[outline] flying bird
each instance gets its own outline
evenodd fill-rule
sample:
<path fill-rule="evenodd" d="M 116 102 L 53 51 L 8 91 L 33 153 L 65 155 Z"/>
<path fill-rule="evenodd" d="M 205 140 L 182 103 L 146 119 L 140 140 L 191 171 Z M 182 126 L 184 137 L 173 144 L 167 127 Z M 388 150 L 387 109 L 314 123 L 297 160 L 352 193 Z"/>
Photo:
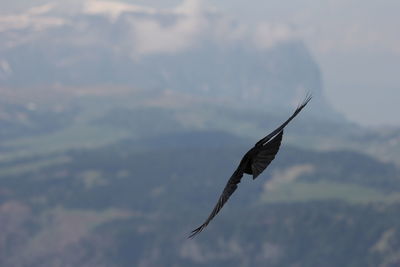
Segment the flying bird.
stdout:
<path fill-rule="evenodd" d="M 308 103 L 311 100 L 312 96 L 308 95 L 303 102 L 299 105 L 291 116 L 280 126 L 265 137 L 258 141 L 244 156 L 240 162 L 239 165 L 228 181 L 217 203 L 209 216 L 203 224 L 197 228 L 193 230 L 188 238 L 192 238 L 203 230 L 218 213 L 222 208 L 232 194 L 233 194 L 245 173 L 253 176 L 253 180 L 255 179 L 265 170 L 275 157 L 280 147 L 284 129 L 287 125 Z"/>

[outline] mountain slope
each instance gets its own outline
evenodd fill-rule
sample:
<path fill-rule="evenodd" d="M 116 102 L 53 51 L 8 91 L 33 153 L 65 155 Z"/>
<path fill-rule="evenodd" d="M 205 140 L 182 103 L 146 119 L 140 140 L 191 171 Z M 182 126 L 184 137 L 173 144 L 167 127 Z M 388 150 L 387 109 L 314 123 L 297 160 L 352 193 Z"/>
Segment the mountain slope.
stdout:
<path fill-rule="evenodd" d="M 96 1 L 87 1 L 80 4 L 54 3 L 32 9 L 23 13 L 0 17 L 5 23 L 0 35 L 3 41 L 0 47 L 0 87 L 58 87 L 63 86 L 76 88 L 101 85 L 126 86 L 148 90 L 170 91 L 201 97 L 206 97 L 225 104 L 263 110 L 266 105 L 276 110 L 283 110 L 294 105 L 308 92 L 314 93 L 314 116 L 336 120 L 342 119 L 331 107 L 324 96 L 319 68 L 309 51 L 300 40 L 290 36 L 282 38 L 273 30 L 262 34 L 251 28 L 226 18 L 221 14 L 189 5 L 184 5 L 175 9 L 159 10 L 131 5 L 118 6 L 118 2 Z M 264 27 L 275 29 L 272 24 Z"/>

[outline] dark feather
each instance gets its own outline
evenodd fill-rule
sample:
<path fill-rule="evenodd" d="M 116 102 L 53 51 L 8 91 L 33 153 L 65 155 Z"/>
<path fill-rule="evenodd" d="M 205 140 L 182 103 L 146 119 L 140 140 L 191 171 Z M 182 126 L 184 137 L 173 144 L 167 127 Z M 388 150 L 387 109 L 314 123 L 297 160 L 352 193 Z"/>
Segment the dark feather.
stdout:
<path fill-rule="evenodd" d="M 264 144 L 270 140 L 270 139 L 276 135 L 286 127 L 291 120 L 295 117 L 296 117 L 299 112 L 306 106 L 311 99 L 312 97 L 311 95 L 307 95 L 303 102 L 298 106 L 292 116 L 288 118 L 285 122 L 272 132 L 265 137 L 258 141 L 255 146 L 260 146 Z"/>
<path fill-rule="evenodd" d="M 252 161 L 251 167 L 252 171 L 253 179 L 257 178 L 267 167 L 272 161 L 275 157 L 280 147 L 280 146 L 282 139 L 283 133 L 283 129 L 282 131 L 278 133 L 275 137 L 261 147 L 260 151 L 257 153 Z"/>
<path fill-rule="evenodd" d="M 218 201 L 213 210 L 205 222 L 200 226 L 191 232 L 189 237 L 192 238 L 201 232 L 219 212 L 237 188 L 237 184 L 239 184 L 244 173 L 252 174 L 254 179 L 258 177 L 268 166 L 273 160 L 279 150 L 283 135 L 283 129 L 307 104 L 311 99 L 311 95 L 307 95 L 305 99 L 296 109 L 292 115 L 281 125 L 268 135 L 260 140 L 245 154 L 236 170 L 227 183 Z"/>
<path fill-rule="evenodd" d="M 237 184 L 241 182 L 240 181 L 243 175 L 243 172 L 239 173 L 235 172 L 232 176 L 228 181 L 221 195 L 218 200 L 218 201 L 213 210 L 205 222 L 200 226 L 191 232 L 189 238 L 193 237 L 202 231 L 209 223 L 218 213 L 222 208 L 229 198 L 234 192 L 237 188 Z"/>

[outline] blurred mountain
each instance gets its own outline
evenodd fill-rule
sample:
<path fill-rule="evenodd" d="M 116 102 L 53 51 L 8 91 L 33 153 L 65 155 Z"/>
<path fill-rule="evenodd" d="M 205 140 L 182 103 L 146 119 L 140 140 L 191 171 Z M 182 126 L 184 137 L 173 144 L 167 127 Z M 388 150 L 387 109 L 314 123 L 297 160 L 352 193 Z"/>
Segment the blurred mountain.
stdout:
<path fill-rule="evenodd" d="M 54 3 L 33 8 L 23 13 L 10 15 L 0 15 L 0 21 L 4 21 L 0 31 L 0 86 L 9 88 L 66 86 L 72 88 L 103 85 L 118 86 L 126 86 L 148 90 L 171 91 L 210 99 L 238 107 L 263 110 L 267 107 L 277 113 L 297 105 L 307 92 L 312 92 L 314 96 L 312 114 L 317 117 L 338 120 L 343 119 L 331 107 L 324 96 L 320 70 L 310 53 L 301 41 L 291 35 L 290 28 L 280 25 L 267 24 L 254 29 L 228 19 L 214 11 L 205 9 L 188 1 L 174 9 L 159 10 L 115 2 L 99 1 L 70 2 L 72 3 Z"/>
<path fill-rule="evenodd" d="M 201 132 L 183 132 L 137 140 L 129 138 L 111 145 L 95 148 L 81 148 L 41 157 L 27 157 L 0 164 L 0 212 L 2 236 L 0 240 L 0 264 L 4 266 L 166 266 L 230 266 L 239 262 L 241 266 L 396 266 L 400 263 L 398 258 L 399 246 L 400 171 L 392 164 L 387 164 L 365 155 L 350 151 L 318 152 L 290 147 L 285 144 L 271 166 L 255 182 L 245 176 L 239 188 L 218 216 L 202 234 L 193 240 L 186 239 L 189 231 L 200 223 L 210 211 L 230 174 L 248 147 L 249 141 L 224 132 L 205 131 Z"/>
<path fill-rule="evenodd" d="M 267 25 L 253 30 L 229 19 L 212 10 L 205 10 L 195 1 L 188 1 L 174 9 L 161 10 L 107 1 L 58 1 L 17 14 L 0 16 L 0 222 L 0 266 L 140 266 L 319 266 L 399 266 L 400 246 L 399 242 L 400 180 L 399 160 L 400 133 L 398 129 L 369 130 L 347 122 L 331 108 L 324 97 L 320 71 L 306 47 L 283 25 Z M 244 152 L 259 139 L 287 118 L 309 89 L 315 98 L 287 128 L 281 150 L 269 168 L 255 182 L 244 177 L 239 189 L 206 231 L 193 240 L 186 240 L 187 233 L 205 218 Z"/>

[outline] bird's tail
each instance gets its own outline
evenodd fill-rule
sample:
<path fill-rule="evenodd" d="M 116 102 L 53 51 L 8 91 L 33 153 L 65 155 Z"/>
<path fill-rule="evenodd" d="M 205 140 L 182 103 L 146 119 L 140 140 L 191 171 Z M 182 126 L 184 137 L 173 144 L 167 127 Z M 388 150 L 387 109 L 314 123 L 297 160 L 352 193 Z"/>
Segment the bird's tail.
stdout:
<path fill-rule="evenodd" d="M 311 93 L 307 93 L 306 97 L 305 98 L 301 104 L 299 104 L 292 116 L 288 118 L 285 122 L 272 132 L 268 135 L 255 144 L 257 145 L 256 146 L 262 145 L 269 141 L 270 139 L 276 135 L 286 127 L 291 120 L 305 107 L 312 98 L 312 97 Z"/>

